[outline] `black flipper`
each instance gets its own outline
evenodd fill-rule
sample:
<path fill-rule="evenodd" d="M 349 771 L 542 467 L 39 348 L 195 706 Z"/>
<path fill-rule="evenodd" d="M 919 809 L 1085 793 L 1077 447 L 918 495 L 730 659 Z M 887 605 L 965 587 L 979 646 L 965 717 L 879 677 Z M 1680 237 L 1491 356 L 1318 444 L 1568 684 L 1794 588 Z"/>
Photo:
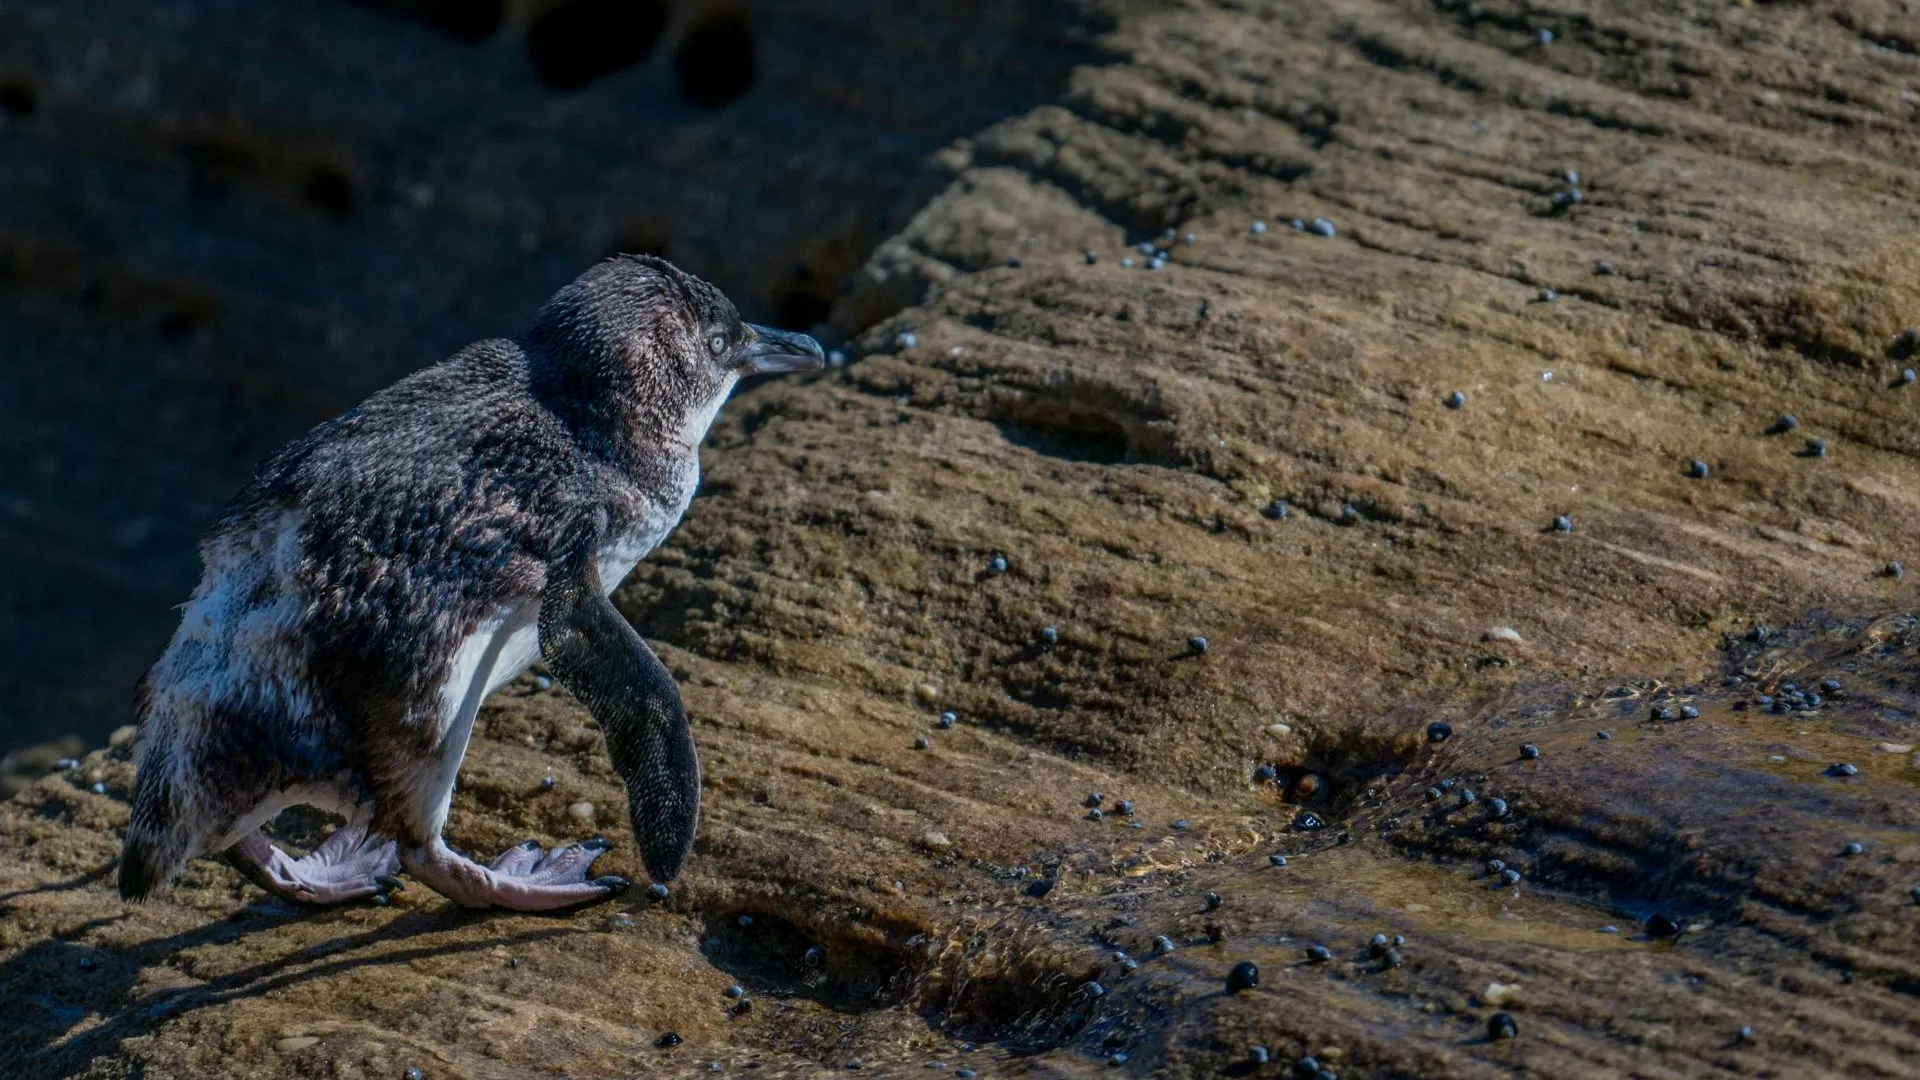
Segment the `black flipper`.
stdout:
<path fill-rule="evenodd" d="M 700 789 L 699 767 L 689 724 L 676 684 L 668 670 L 604 594 L 596 564 L 597 530 L 550 567 L 538 622 L 541 655 L 554 676 L 581 700 L 602 729 L 612 763 L 621 776 L 628 794 L 629 810 L 643 864 L 654 881 L 669 882 L 678 874 L 695 840 Z"/>

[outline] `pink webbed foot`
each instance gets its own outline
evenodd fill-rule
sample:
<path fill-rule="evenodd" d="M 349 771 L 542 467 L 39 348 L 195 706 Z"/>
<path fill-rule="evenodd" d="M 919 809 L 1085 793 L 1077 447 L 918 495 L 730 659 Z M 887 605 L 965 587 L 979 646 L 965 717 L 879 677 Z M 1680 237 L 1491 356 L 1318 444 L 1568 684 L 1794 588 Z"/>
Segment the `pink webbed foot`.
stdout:
<path fill-rule="evenodd" d="M 226 851 L 235 864 L 256 883 L 283 898 L 300 903 L 321 905 L 334 904 L 370 897 L 385 898 L 385 894 L 402 886 L 394 876 L 401 868 L 396 842 L 368 834 L 365 822 L 353 822 L 335 831 L 308 855 L 297 859 L 287 855 L 257 828 Z"/>
<path fill-rule="evenodd" d="M 499 907 L 521 911 L 547 911 L 610 898 L 626 891 L 630 883 L 618 876 L 589 877 L 593 862 L 610 847 L 605 840 L 597 838 L 549 851 L 530 840 L 507 850 L 485 868 L 457 853 L 437 837 L 432 843 L 400 852 L 401 862 L 413 876 L 455 902 L 471 908 Z"/>

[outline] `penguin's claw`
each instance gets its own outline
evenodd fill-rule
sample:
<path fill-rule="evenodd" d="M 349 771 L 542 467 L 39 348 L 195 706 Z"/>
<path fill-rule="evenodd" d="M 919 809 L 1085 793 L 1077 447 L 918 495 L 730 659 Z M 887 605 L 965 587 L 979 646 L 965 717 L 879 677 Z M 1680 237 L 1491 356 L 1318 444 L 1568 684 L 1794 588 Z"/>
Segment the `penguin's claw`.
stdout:
<path fill-rule="evenodd" d="M 609 894 L 617 896 L 626 892 L 631 888 L 631 881 L 616 875 L 609 875 L 594 879 L 589 883 L 595 886 L 607 890 Z"/>
<path fill-rule="evenodd" d="M 384 892 L 395 892 L 404 891 L 405 883 L 397 877 L 390 874 L 381 874 L 374 878 L 375 882 L 380 885 Z"/>

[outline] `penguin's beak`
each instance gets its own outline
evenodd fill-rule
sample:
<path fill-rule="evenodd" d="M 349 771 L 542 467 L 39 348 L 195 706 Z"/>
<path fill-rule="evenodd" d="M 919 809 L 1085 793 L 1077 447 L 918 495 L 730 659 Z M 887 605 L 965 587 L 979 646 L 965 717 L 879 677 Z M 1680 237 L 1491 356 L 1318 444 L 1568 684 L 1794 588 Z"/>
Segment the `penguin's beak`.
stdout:
<path fill-rule="evenodd" d="M 825 367 L 825 355 L 821 345 L 810 335 L 779 330 L 755 324 L 746 324 L 755 337 L 747 348 L 739 369 L 743 375 L 765 374 L 814 370 Z"/>

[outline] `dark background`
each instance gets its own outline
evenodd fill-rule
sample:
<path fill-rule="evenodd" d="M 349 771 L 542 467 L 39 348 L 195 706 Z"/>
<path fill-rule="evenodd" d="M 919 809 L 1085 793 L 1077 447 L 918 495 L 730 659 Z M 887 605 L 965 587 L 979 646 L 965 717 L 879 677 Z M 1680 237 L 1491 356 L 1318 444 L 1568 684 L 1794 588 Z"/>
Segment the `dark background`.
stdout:
<path fill-rule="evenodd" d="M 842 337 L 885 315 L 894 297 L 847 295 L 849 274 L 943 179 L 930 155 L 945 143 L 1054 96 L 1072 66 L 1089 58 L 1087 16 L 1068 0 L 763 0 L 744 4 L 633 0 L 333 0 L 6 0 L 0 3 L 0 751 L 73 733 L 93 744 L 131 718 L 131 687 L 162 648 L 199 573 L 195 539 L 264 454 L 314 423 L 473 339 L 518 333 L 545 297 L 595 259 L 616 251 L 656 251 L 716 281 L 749 317 Z"/>

